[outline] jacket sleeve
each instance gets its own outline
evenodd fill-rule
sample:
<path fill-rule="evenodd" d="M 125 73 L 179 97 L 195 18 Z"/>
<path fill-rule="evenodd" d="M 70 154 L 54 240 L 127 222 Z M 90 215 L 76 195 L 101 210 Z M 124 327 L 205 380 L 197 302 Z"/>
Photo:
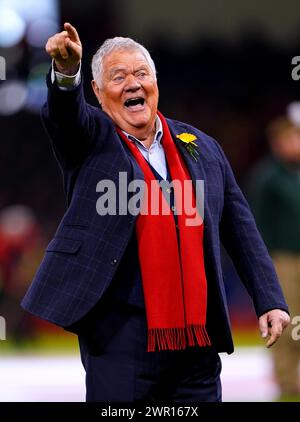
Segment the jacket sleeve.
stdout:
<path fill-rule="evenodd" d="M 55 155 L 61 166 L 65 170 L 71 169 L 81 164 L 91 149 L 95 140 L 95 131 L 99 135 L 101 130 L 101 126 L 97 120 L 97 111 L 99 116 L 100 111 L 86 103 L 83 90 L 83 85 L 82 81 L 77 87 L 69 91 L 60 90 L 56 82 L 51 82 L 51 70 L 47 76 L 48 95 L 47 101 L 43 107 L 41 112 L 43 124 L 49 136 Z"/>
<path fill-rule="evenodd" d="M 224 164 L 224 204 L 222 216 L 220 224 L 220 231 L 221 241 L 230 256 L 242 282 L 245 286 L 253 301 L 256 313 L 258 317 L 272 309 L 281 309 L 288 312 L 288 308 L 270 256 L 258 230 L 255 221 L 248 204 L 236 181 L 229 163 L 220 146 L 216 143 L 218 149 Z"/>

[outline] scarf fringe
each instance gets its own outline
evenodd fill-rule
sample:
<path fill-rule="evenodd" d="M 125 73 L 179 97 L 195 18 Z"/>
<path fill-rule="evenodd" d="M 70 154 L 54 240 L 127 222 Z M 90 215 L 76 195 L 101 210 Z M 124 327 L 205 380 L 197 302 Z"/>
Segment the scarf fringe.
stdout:
<path fill-rule="evenodd" d="M 205 327 L 205 326 L 196 324 L 194 325 L 189 325 L 184 328 L 157 328 L 148 330 L 148 352 L 154 352 L 157 348 L 158 351 L 165 350 L 181 350 L 187 347 L 200 346 L 200 347 L 211 346 L 211 343 Z"/>

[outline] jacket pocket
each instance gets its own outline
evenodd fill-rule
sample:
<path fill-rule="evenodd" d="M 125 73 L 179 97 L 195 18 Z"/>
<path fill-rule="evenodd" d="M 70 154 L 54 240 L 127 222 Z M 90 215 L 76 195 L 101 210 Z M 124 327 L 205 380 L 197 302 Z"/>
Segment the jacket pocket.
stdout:
<path fill-rule="evenodd" d="M 70 254 L 74 254 L 78 252 L 81 247 L 82 243 L 82 241 L 81 240 L 77 240 L 65 238 L 61 238 L 57 237 L 50 242 L 46 248 L 46 252 L 61 252 Z"/>

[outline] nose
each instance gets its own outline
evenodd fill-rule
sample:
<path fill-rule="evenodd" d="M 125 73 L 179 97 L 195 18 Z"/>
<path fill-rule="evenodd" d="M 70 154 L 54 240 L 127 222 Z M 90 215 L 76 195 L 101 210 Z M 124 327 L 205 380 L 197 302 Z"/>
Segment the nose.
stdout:
<path fill-rule="evenodd" d="M 140 83 L 136 78 L 134 75 L 131 74 L 127 76 L 126 81 L 125 91 L 128 92 L 135 92 L 141 88 L 141 84 Z"/>

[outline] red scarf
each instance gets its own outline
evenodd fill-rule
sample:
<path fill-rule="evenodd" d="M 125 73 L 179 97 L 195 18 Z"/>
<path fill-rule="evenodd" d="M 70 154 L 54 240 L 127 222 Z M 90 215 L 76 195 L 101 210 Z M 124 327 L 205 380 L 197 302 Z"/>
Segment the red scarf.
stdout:
<path fill-rule="evenodd" d="M 145 301 L 148 330 L 148 351 L 184 349 L 188 346 L 206 346 L 211 344 L 205 328 L 207 303 L 207 285 L 204 265 L 203 244 L 203 224 L 195 226 L 186 224 L 186 219 L 191 219 L 191 214 L 187 215 L 183 202 L 183 196 L 174 185 L 175 202 L 177 209 L 181 204 L 182 213 L 178 215 L 179 239 L 178 243 L 174 217 L 160 188 L 158 197 L 161 205 L 159 215 L 151 215 L 150 208 L 148 215 L 139 214 L 136 223 L 136 230 L 140 263 Z M 163 127 L 163 136 L 162 141 L 172 180 L 178 180 L 183 184 L 185 180 L 191 180 L 189 173 L 175 145 L 165 118 L 158 111 Z M 144 204 L 151 204 L 151 183 L 158 183 L 148 164 L 136 145 L 127 138 L 121 130 L 117 129 L 120 136 L 124 141 L 135 158 L 143 172 L 148 189 L 148 198 L 144 198 Z M 192 204 L 194 208 L 196 202 L 194 190 L 192 188 Z M 167 209 L 171 212 L 164 216 L 161 211 Z"/>

